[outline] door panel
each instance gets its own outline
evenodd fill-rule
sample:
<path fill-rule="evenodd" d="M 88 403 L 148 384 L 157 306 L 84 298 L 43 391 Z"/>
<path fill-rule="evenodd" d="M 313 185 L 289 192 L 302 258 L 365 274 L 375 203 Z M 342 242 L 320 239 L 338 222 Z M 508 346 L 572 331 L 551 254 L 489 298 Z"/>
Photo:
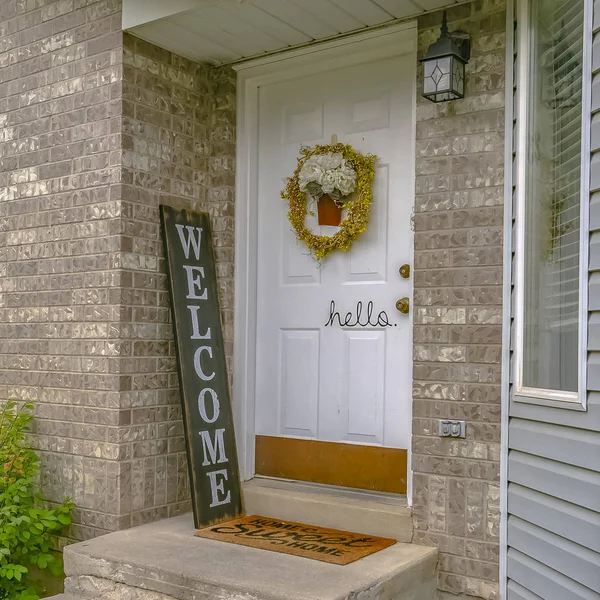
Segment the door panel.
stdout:
<path fill-rule="evenodd" d="M 413 246 L 411 219 L 414 194 L 414 117 L 415 55 L 409 54 L 265 86 L 259 90 L 258 195 L 258 298 L 256 364 L 256 433 L 260 436 L 284 436 L 373 447 L 406 448 L 410 446 L 412 367 L 412 316 L 398 313 L 394 305 L 400 297 L 412 297 L 412 280 L 401 278 L 397 270 L 404 263 L 412 264 Z M 361 152 L 378 154 L 374 186 L 374 199 L 368 228 L 347 253 L 335 252 L 319 264 L 310 255 L 304 243 L 297 241 L 287 218 L 287 204 L 279 197 L 285 178 L 294 171 L 301 146 L 329 142 L 332 133 Z M 330 236 L 338 228 L 319 226 L 315 214 L 306 216 L 310 229 Z"/>

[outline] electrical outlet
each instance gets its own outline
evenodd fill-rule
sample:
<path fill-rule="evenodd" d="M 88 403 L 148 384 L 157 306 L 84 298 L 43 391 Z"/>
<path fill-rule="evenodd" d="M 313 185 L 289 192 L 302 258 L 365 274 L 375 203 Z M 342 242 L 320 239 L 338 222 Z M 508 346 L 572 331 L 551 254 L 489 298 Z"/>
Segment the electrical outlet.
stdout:
<path fill-rule="evenodd" d="M 441 437 L 466 438 L 466 422 L 458 420 L 439 420 L 439 436 Z"/>

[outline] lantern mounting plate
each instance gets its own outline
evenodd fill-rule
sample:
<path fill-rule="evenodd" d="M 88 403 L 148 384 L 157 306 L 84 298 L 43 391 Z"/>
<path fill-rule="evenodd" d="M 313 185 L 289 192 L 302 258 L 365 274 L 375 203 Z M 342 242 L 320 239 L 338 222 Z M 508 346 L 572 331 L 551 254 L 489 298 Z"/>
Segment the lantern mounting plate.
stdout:
<path fill-rule="evenodd" d="M 439 39 L 430 46 L 427 53 L 420 61 L 423 62 L 428 60 L 453 55 L 466 63 L 470 60 L 471 40 L 469 34 L 461 30 L 457 30 L 453 32 L 449 32 L 447 22 L 447 14 L 444 10 L 443 19 Z"/>

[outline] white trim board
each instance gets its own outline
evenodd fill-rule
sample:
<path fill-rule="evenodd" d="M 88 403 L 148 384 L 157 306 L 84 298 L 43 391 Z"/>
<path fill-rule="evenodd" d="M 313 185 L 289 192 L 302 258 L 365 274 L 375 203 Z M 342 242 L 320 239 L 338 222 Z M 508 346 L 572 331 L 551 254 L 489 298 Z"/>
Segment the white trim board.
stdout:
<path fill-rule="evenodd" d="M 164 0 L 124 0 L 122 7 L 122 29 L 126 30 L 184 12 L 217 3 L 218 0 L 170 0 L 167 2 Z"/>
<path fill-rule="evenodd" d="M 255 473 L 254 441 L 255 387 L 256 310 L 257 306 L 257 178 L 258 98 L 260 86 L 317 73 L 335 68 L 356 65 L 413 52 L 416 60 L 417 36 L 416 22 L 409 22 L 349 37 L 243 63 L 235 67 L 238 73 L 237 102 L 237 159 L 236 182 L 234 343 L 233 405 L 242 480 L 249 480 Z M 411 479 L 409 471 L 408 499 L 410 503 Z"/>
<path fill-rule="evenodd" d="M 508 433 L 510 401 L 511 325 L 512 297 L 513 185 L 513 141 L 511 133 L 514 127 L 514 71 L 513 67 L 515 46 L 515 26 L 514 0 L 507 1 L 506 33 L 506 65 L 505 69 L 506 79 L 505 110 L 505 175 L 504 184 L 503 281 L 502 339 L 501 392 L 501 415 L 500 490 L 499 569 L 500 599 L 505 600 L 507 596 L 508 498 Z"/>
<path fill-rule="evenodd" d="M 231 67 L 238 72 L 238 84 L 242 85 L 251 83 L 257 86 L 296 78 L 303 75 L 316 73 L 333 68 L 364 63 L 379 59 L 403 54 L 416 47 L 417 21 L 410 21 L 339 38 L 326 42 L 316 42 L 308 46 L 289 50 L 236 64 Z"/>

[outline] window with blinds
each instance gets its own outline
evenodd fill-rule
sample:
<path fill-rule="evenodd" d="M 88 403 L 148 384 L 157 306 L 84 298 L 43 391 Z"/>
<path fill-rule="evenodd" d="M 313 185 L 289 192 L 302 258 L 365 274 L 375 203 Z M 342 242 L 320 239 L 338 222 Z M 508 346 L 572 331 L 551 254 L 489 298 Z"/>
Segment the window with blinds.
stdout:
<path fill-rule="evenodd" d="M 528 128 L 526 169 L 524 262 L 523 361 L 522 383 L 523 387 L 578 392 L 580 208 L 581 179 L 582 99 L 584 0 L 531 0 L 531 34 L 528 99 L 529 111 L 527 122 L 521 125 Z"/>

